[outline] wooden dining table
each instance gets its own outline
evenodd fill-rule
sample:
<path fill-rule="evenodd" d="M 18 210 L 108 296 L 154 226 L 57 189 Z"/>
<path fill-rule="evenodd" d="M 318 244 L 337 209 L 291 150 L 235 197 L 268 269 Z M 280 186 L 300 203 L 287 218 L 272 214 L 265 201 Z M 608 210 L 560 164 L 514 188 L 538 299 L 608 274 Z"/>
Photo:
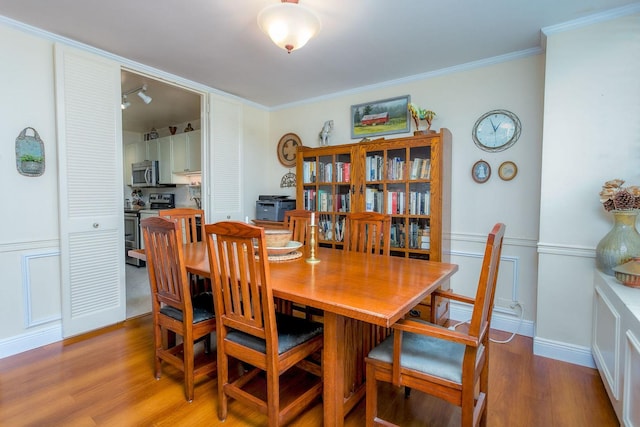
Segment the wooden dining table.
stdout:
<path fill-rule="evenodd" d="M 447 281 L 458 270 L 458 266 L 453 264 L 390 256 L 373 255 L 320 247 L 316 253 L 319 263 L 306 263 L 304 256 L 294 260 L 269 263 L 272 287 L 274 296 L 297 304 L 324 310 L 323 387 L 324 426 L 342 426 L 346 415 L 364 395 L 364 357 L 375 341 L 370 339 L 372 328 L 388 328 L 405 315 L 432 292 Z M 205 277 L 211 276 L 206 246 L 202 241 L 184 245 L 184 258 L 187 271 Z M 144 260 L 144 250 L 129 251 L 130 255 Z"/>

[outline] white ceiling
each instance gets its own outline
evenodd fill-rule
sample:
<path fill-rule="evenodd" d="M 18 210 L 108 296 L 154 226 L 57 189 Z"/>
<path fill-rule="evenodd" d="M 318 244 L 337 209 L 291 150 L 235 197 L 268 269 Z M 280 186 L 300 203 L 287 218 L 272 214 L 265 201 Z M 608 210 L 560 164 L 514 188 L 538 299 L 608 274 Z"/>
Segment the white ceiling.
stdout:
<path fill-rule="evenodd" d="M 270 108 L 428 73 L 472 62 L 541 47 L 541 29 L 592 16 L 623 6 L 635 7 L 640 3 L 630 0 L 299 0 L 301 4 L 316 11 L 322 22 L 321 33 L 301 49 L 290 54 L 274 45 L 258 27 L 256 17 L 260 10 L 277 0 L 34 0 L 0 0 L 0 15 L 112 53 L 128 59 L 240 97 Z M 159 87 L 156 92 L 150 87 L 148 93 L 154 98 L 161 97 Z M 123 91 L 132 89 L 124 80 Z M 170 108 L 178 110 L 175 98 Z"/>

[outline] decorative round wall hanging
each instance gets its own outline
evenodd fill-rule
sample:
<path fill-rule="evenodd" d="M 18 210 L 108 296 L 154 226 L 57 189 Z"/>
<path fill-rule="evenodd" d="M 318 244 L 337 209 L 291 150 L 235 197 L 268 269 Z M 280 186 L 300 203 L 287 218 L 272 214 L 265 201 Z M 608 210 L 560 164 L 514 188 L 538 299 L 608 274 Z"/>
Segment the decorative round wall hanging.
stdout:
<path fill-rule="evenodd" d="M 516 164 L 512 161 L 505 161 L 499 166 L 498 173 L 501 179 L 505 181 L 509 181 L 513 179 L 517 175 L 518 169 Z"/>
<path fill-rule="evenodd" d="M 480 183 L 485 183 L 490 178 L 491 174 L 491 167 L 487 162 L 483 160 L 479 160 L 473 165 L 472 170 L 472 176 L 475 182 Z"/>
<path fill-rule="evenodd" d="M 294 133 L 288 133 L 283 135 L 279 141 L 277 148 L 278 159 L 283 166 L 288 167 L 292 167 L 296 165 L 297 147 L 302 145 L 299 136 Z"/>

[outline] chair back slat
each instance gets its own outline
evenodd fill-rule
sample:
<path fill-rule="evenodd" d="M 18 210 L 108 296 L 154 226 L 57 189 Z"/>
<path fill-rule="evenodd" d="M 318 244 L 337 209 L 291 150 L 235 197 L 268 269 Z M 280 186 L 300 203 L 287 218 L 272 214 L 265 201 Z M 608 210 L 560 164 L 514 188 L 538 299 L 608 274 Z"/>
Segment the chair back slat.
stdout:
<path fill-rule="evenodd" d="M 298 209 L 286 211 L 284 215 L 284 224 L 288 229 L 292 231 L 292 240 L 300 242 L 306 246 L 307 242 L 308 227 L 310 222 L 311 214 L 311 210 Z"/>
<path fill-rule="evenodd" d="M 390 230 L 391 220 L 389 215 L 372 212 L 351 213 L 347 218 L 345 228 L 345 239 L 344 246 L 345 250 L 352 251 L 389 255 L 390 251 Z"/>
<path fill-rule="evenodd" d="M 177 222 L 161 217 L 152 217 L 141 220 L 141 226 L 144 240 L 148 271 L 152 293 L 153 304 L 166 304 L 182 311 L 187 316 L 192 316 L 191 299 L 185 297 L 190 291 L 184 260 L 182 240 L 182 230 Z"/>
<path fill-rule="evenodd" d="M 484 256 L 478 284 L 472 316 L 469 329 L 469 335 L 479 337 L 484 333 L 488 333 L 493 309 L 495 293 L 503 240 L 506 226 L 498 222 L 492 229 L 487 238 Z"/>
<path fill-rule="evenodd" d="M 263 228 L 239 222 L 224 221 L 205 226 L 205 234 L 210 256 L 210 262 L 213 267 L 212 276 L 215 301 L 220 303 L 216 308 L 216 314 L 220 322 L 229 327 L 265 339 L 271 333 L 277 345 L 277 336 L 275 332 L 275 312 L 271 287 L 268 278 L 268 261 Z"/>
<path fill-rule="evenodd" d="M 198 241 L 198 230 L 197 219 L 200 218 L 200 231 L 202 231 L 204 226 L 204 210 L 191 208 L 176 208 L 174 209 L 170 209 L 160 210 L 158 213 L 159 216 L 177 220 L 181 227 L 183 239 L 183 243 L 192 243 Z M 205 235 L 202 232 L 201 235 Z"/>

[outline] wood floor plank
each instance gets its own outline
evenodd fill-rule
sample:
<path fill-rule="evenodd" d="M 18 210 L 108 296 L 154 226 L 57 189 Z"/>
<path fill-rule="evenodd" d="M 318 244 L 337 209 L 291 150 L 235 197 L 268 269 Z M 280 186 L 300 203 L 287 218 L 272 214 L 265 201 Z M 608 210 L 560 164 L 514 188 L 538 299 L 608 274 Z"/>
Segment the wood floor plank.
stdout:
<path fill-rule="evenodd" d="M 185 399 L 181 373 L 174 368 L 164 366 L 161 380 L 154 379 L 151 319 L 148 315 L 88 336 L 46 346 L 0 360 L 0 426 L 61 426 L 82 427 L 105 426 L 204 426 L 249 427 L 266 425 L 266 417 L 234 401 L 230 401 L 228 417 L 224 424 L 217 420 L 215 377 L 205 377 L 195 382 L 195 400 L 190 404 Z M 532 338 L 517 336 L 510 343 L 491 345 L 488 425 L 494 427 L 615 426 L 619 425 L 597 370 L 532 355 Z M 379 413 L 405 427 L 447 427 L 460 425 L 460 409 L 415 391 L 405 400 L 403 391 L 388 384 L 379 384 Z M 322 427 L 322 403 L 318 402 L 289 425 L 296 427 Z M 361 427 L 364 423 L 365 408 L 362 400 L 345 419 L 346 427 Z M 492 337 L 503 340 L 508 334 L 492 331 Z"/>

